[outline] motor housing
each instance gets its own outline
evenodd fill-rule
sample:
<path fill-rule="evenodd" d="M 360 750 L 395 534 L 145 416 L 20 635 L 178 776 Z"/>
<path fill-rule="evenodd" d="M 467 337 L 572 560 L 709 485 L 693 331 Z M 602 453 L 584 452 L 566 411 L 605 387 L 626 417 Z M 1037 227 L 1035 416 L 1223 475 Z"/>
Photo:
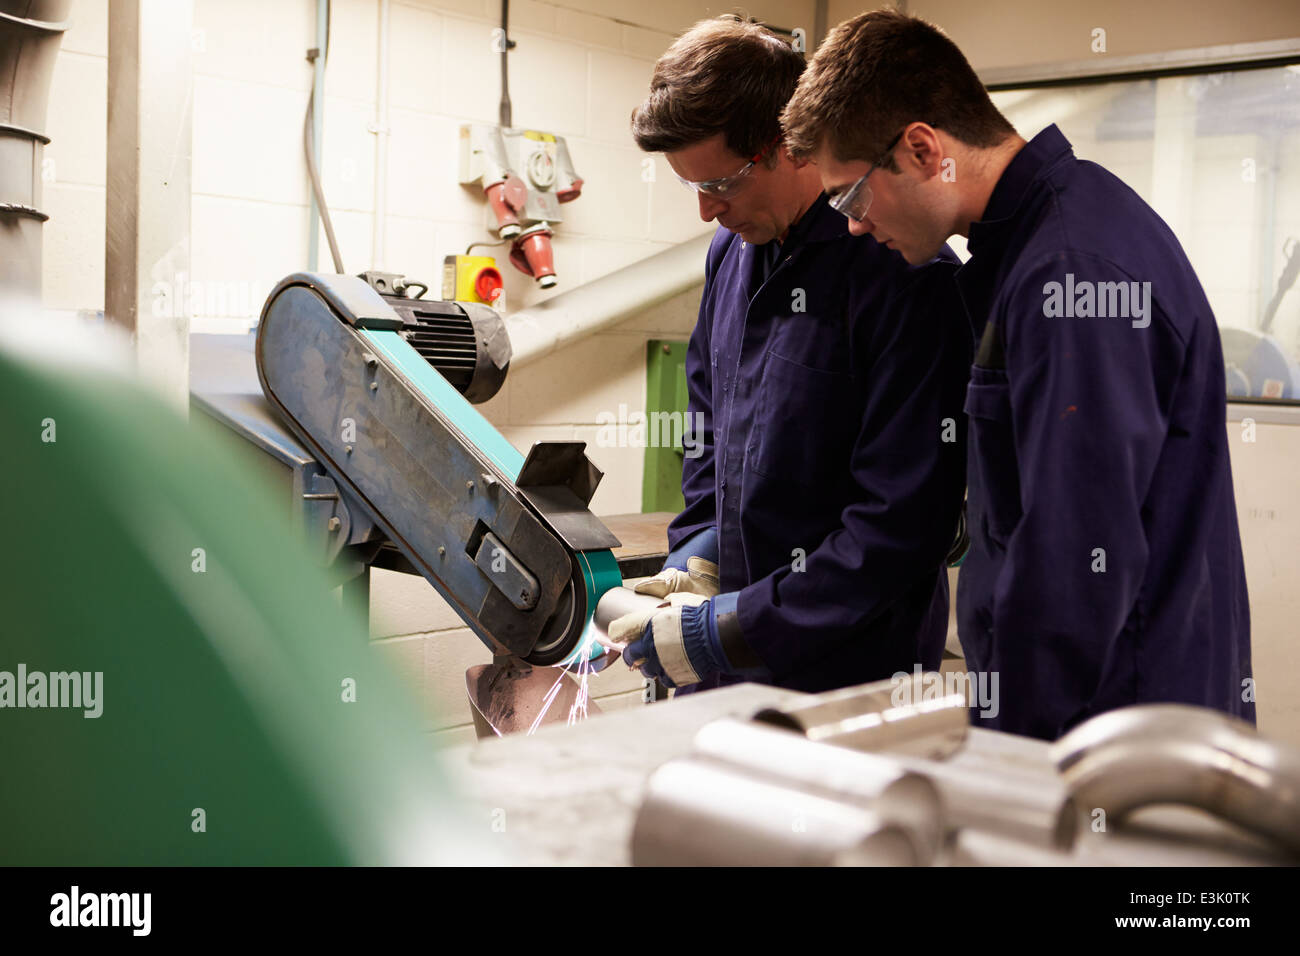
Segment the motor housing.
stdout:
<path fill-rule="evenodd" d="M 505 381 L 511 356 L 510 340 L 502 316 L 491 307 L 482 303 L 427 299 L 421 297 L 428 289 L 424 283 L 409 280 L 402 274 L 369 271 L 359 274 L 389 304 L 402 320 L 401 336 L 462 395 L 473 404 L 482 404 L 496 395 Z M 420 287 L 420 296 L 412 297 L 406 294 L 411 287 Z"/>

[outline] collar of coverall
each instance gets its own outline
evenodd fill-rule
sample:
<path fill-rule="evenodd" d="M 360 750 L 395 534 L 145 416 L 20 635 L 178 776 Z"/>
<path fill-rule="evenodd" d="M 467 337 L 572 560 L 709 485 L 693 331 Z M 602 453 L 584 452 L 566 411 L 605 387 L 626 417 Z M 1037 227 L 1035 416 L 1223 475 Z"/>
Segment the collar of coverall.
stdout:
<path fill-rule="evenodd" d="M 784 241 L 774 239 L 770 242 L 778 243 L 782 252 L 786 252 L 804 244 L 831 240 L 847 235 L 847 219 L 829 206 L 829 199 L 825 193 L 820 193 L 803 215 L 789 229 Z"/>
<path fill-rule="evenodd" d="M 1013 223 L 1016 213 L 1035 182 L 1062 157 L 1072 151 L 1072 145 L 1053 123 L 1038 134 L 1024 146 L 1003 171 L 991 195 L 982 219 L 971 224 L 967 247 L 973 256 L 984 246 L 997 241 Z"/>

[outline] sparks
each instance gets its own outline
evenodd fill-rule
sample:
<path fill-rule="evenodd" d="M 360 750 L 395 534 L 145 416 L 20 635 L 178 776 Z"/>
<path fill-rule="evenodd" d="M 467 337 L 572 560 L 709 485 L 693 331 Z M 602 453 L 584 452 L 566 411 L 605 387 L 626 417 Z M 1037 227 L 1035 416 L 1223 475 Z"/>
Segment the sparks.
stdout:
<path fill-rule="evenodd" d="M 583 641 L 577 654 L 579 658 L 578 668 L 575 674 L 579 684 L 578 692 L 569 712 L 566 724 L 570 726 L 588 717 L 588 679 L 592 671 L 588 655 L 594 635 Z M 558 696 L 566 676 L 564 665 L 555 665 L 562 671 L 543 699 L 542 706 L 525 735 L 532 735 L 539 728 L 550 707 Z"/>
<path fill-rule="evenodd" d="M 579 689 L 568 715 L 567 725 L 573 725 L 580 719 L 586 719 L 588 715 L 587 707 L 588 693 L 588 677 L 590 673 L 590 662 L 585 656 L 580 660 L 578 672 Z"/>

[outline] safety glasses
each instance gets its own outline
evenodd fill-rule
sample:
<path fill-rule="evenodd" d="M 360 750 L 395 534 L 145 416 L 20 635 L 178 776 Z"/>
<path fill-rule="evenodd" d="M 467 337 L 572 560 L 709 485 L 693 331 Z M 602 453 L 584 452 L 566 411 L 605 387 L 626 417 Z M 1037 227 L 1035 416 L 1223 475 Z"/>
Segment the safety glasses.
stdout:
<path fill-rule="evenodd" d="M 873 163 L 867 172 L 852 185 L 829 199 L 829 206 L 847 217 L 859 223 L 867 216 L 874 195 L 867 183 L 868 177 L 889 158 L 904 132 L 901 131 L 892 139 L 877 162 Z"/>
<path fill-rule="evenodd" d="M 765 159 L 782 138 L 778 135 L 762 150 L 756 154 L 737 172 L 728 176 L 706 181 L 689 181 L 677 175 L 678 180 L 689 189 L 715 198 L 726 199 L 737 193 L 757 163 Z"/>

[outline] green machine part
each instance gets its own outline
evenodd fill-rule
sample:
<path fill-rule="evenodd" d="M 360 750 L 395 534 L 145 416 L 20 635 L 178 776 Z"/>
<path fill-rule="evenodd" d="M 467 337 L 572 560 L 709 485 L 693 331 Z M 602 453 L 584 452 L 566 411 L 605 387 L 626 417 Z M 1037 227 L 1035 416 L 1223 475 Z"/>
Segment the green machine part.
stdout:
<path fill-rule="evenodd" d="M 14 865 L 206 865 L 459 863 L 495 862 L 500 853 L 452 796 L 408 691 L 368 647 L 366 626 L 355 610 L 342 608 L 267 490 L 256 480 L 240 443 L 197 421 L 190 425 L 125 378 L 16 359 L 0 351 L 0 423 L 8 442 L 0 482 L 8 544 L 0 557 L 6 624 L 0 641 L 0 747 L 5 769 L 0 787 L 0 863 Z M 75 674 L 87 685 L 74 692 L 68 679 L 32 677 Z"/>
<path fill-rule="evenodd" d="M 687 343 L 654 340 L 647 343 L 647 434 L 643 478 L 642 511 L 681 513 L 685 505 L 681 487 L 684 453 L 681 437 L 684 432 L 688 407 L 688 392 L 685 368 Z M 666 431 L 659 423 L 677 423 L 668 430 L 674 440 L 670 446 L 661 441 Z"/>

